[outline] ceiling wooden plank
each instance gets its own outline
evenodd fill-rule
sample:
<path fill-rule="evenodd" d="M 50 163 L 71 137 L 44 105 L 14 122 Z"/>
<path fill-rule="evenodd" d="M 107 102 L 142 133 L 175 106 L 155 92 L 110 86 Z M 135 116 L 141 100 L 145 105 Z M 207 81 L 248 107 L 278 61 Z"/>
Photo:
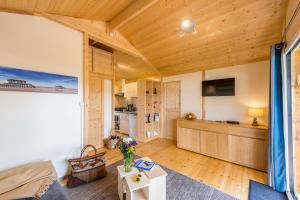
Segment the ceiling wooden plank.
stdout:
<path fill-rule="evenodd" d="M 5 9 L 20 11 L 31 13 L 44 13 L 60 15 L 86 19 L 95 20 L 107 21 L 118 14 L 132 2 L 135 0 L 73 0 L 0 0 L 0 8 Z"/>
<path fill-rule="evenodd" d="M 160 0 L 135 0 L 126 8 L 110 20 L 109 25 L 110 32 L 111 31 L 118 29 L 127 23 L 134 18 L 139 15 L 147 9 L 159 1 Z"/>
<path fill-rule="evenodd" d="M 285 14 L 286 0 L 257 0 L 253 1 L 245 0 L 217 0 L 213 1 L 207 0 L 198 1 L 186 0 L 167 0 L 165 1 L 160 1 L 119 29 L 122 34 L 144 55 L 147 57 L 162 74 L 176 74 L 187 71 L 196 69 L 198 70 L 229 66 L 236 64 L 245 63 L 265 59 L 269 57 L 269 46 L 280 41 L 282 27 Z M 195 35 L 191 34 L 181 38 L 179 36 L 181 21 L 186 18 L 193 19 L 196 23 L 198 33 Z"/>
<path fill-rule="evenodd" d="M 44 13 L 42 14 L 38 14 L 51 20 L 62 24 L 82 32 L 85 32 L 89 34 L 93 39 L 113 48 L 126 53 L 130 55 L 144 59 L 144 56 L 137 50 L 117 31 L 116 31 L 112 37 L 107 34 L 106 29 L 106 23 L 101 21 L 96 21 L 81 19 L 70 17 L 56 15 Z"/>
<path fill-rule="evenodd" d="M 153 76 L 157 75 L 157 74 L 153 69 L 149 67 L 147 63 L 146 63 L 140 58 L 131 56 L 127 54 L 123 53 L 119 51 L 115 51 L 114 54 L 114 59 L 116 74 L 116 79 L 118 80 L 120 79 L 133 80 L 141 78 Z"/>
<path fill-rule="evenodd" d="M 100 0 L 52 0 L 0 0 L 0 11 L 16 12 L 24 14 L 44 13 L 68 16 L 73 18 L 66 18 L 60 23 L 78 28 L 82 31 L 87 32 L 98 41 L 125 53 L 125 56 L 119 56 L 120 60 L 126 67 L 122 69 L 117 69 L 118 76 L 132 79 L 147 76 L 153 73 L 170 74 L 176 74 L 215 68 L 224 67 L 267 59 L 269 55 L 269 46 L 280 41 L 280 38 L 285 17 L 287 0 L 257 0 L 253 1 L 245 0 L 204 0 L 198 1 L 190 0 Z M 194 35 L 188 35 L 182 38 L 178 37 L 180 30 L 180 22 L 187 18 L 192 19 L 196 22 L 198 34 Z M 104 21 L 108 21 L 112 24 L 116 23 L 115 27 L 119 27 L 115 33 L 114 37 L 109 37 Z M 144 9 L 143 5 L 149 4 L 150 6 Z M 94 20 L 101 20 L 100 23 Z"/>

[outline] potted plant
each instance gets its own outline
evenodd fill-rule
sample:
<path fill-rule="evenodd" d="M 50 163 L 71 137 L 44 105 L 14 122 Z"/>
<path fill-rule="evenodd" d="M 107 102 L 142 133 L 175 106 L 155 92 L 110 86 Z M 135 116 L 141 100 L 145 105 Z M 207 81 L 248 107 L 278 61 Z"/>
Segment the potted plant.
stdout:
<path fill-rule="evenodd" d="M 124 159 L 124 168 L 125 172 L 130 172 L 132 169 L 133 165 L 133 161 L 136 148 L 137 142 L 134 138 L 128 137 L 129 138 L 124 138 L 119 140 L 117 145 L 123 155 Z"/>

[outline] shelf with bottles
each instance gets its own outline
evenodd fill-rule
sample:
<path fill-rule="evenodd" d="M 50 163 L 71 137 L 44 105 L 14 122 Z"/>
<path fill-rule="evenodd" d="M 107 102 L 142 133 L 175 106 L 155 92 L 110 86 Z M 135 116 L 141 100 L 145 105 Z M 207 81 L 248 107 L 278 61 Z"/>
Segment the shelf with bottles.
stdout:
<path fill-rule="evenodd" d="M 160 110 L 161 105 L 160 101 L 158 101 L 154 100 L 153 103 L 153 109 L 156 110 Z"/>
<path fill-rule="evenodd" d="M 152 122 L 151 116 L 153 116 L 149 113 L 146 113 L 148 114 L 145 114 L 145 118 L 144 122 L 147 124 L 153 123 Z"/>
<path fill-rule="evenodd" d="M 160 124 L 158 123 L 154 123 L 152 127 L 151 127 L 153 131 L 155 131 L 159 133 L 160 131 Z"/>
<path fill-rule="evenodd" d="M 153 85 L 152 81 L 148 80 L 146 80 L 146 89 L 145 94 L 148 95 L 152 95 L 152 91 Z"/>
<path fill-rule="evenodd" d="M 152 109 L 152 108 L 151 104 L 145 104 L 147 105 L 143 108 L 146 110 L 147 110 L 151 111 Z"/>
<path fill-rule="evenodd" d="M 160 113 L 156 112 L 154 113 L 153 114 L 153 122 L 160 122 L 160 116 L 161 118 Z"/>
<path fill-rule="evenodd" d="M 138 80 L 138 95 L 139 109 L 140 107 L 138 118 L 138 132 L 137 136 L 139 140 L 143 142 L 147 142 L 159 136 L 162 125 L 161 121 L 162 105 L 162 100 L 161 95 L 162 93 L 161 82 L 150 80 L 144 80 Z"/>
<path fill-rule="evenodd" d="M 161 82 L 153 81 L 153 95 L 160 95 L 161 93 Z"/>
<path fill-rule="evenodd" d="M 145 107 L 148 108 L 152 108 L 153 104 L 153 102 L 151 98 L 147 98 L 145 103 Z"/>
<path fill-rule="evenodd" d="M 145 109 L 145 113 L 149 113 L 152 112 L 152 108 L 147 108 L 145 107 L 144 111 Z"/>
<path fill-rule="evenodd" d="M 144 127 L 144 130 L 147 131 L 152 131 L 153 130 L 153 126 L 152 123 L 146 123 Z"/>

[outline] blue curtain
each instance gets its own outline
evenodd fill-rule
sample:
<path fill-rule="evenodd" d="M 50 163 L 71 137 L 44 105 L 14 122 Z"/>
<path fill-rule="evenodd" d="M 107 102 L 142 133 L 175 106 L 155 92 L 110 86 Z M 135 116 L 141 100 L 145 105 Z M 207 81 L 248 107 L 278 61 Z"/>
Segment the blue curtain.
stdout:
<path fill-rule="evenodd" d="M 271 59 L 270 82 L 270 91 L 269 130 L 269 155 L 268 178 L 268 182 L 271 187 L 275 190 L 279 192 L 286 192 L 286 171 L 285 152 L 284 133 L 283 110 L 283 96 L 282 63 L 282 51 L 284 47 L 283 43 L 279 44 L 271 46 Z"/>

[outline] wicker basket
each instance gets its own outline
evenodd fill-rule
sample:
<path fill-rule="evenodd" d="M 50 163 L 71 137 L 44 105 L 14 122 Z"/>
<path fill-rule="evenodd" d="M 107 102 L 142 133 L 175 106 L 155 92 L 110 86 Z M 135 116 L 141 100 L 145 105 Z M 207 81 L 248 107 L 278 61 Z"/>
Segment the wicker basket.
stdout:
<path fill-rule="evenodd" d="M 80 158 L 70 159 L 68 161 L 71 167 L 71 175 L 68 176 L 67 185 L 67 187 L 71 188 L 90 182 L 97 180 L 106 176 L 107 174 L 105 164 L 105 152 L 97 153 L 96 148 L 91 145 L 87 145 L 82 149 L 81 153 Z M 94 153 L 95 152 L 93 156 L 87 156 L 83 157 L 85 150 L 90 147 L 94 149 Z"/>

